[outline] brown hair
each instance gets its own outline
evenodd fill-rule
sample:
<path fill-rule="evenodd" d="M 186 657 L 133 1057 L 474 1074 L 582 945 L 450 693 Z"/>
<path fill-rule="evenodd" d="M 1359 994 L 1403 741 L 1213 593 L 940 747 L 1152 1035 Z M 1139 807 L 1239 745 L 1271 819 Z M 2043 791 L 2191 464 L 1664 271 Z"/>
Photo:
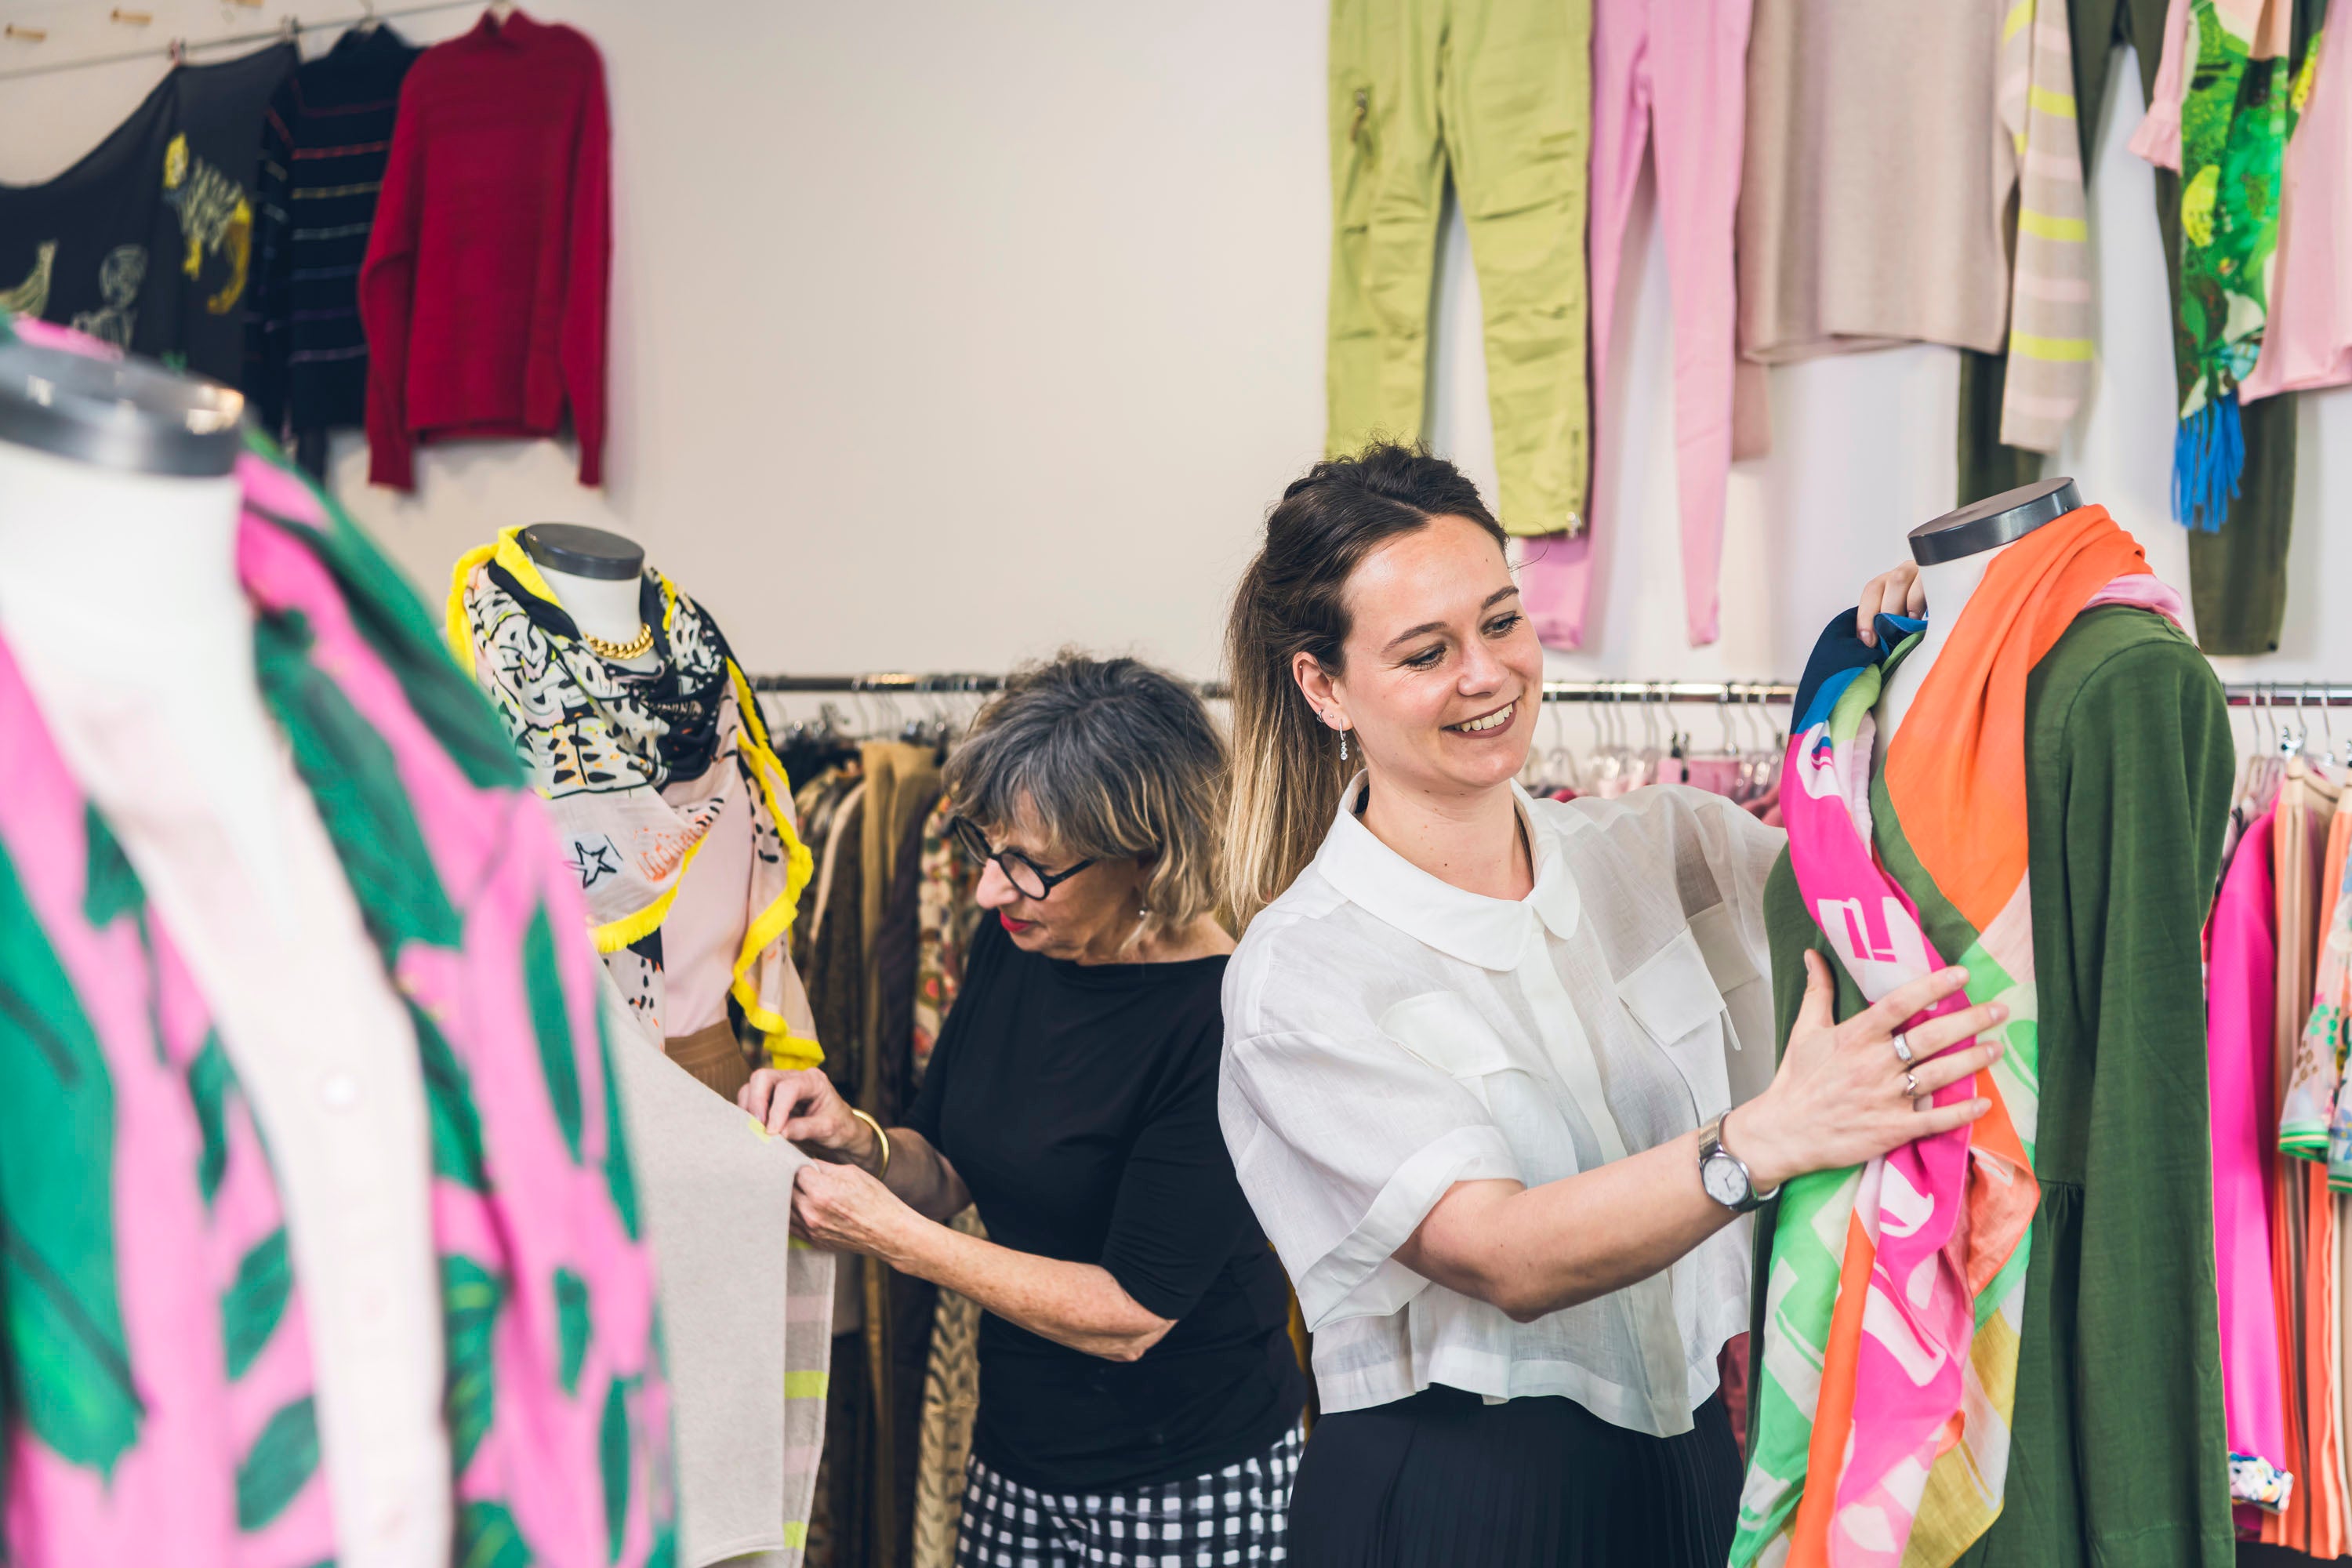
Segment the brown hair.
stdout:
<path fill-rule="evenodd" d="M 986 829 L 1012 827 L 1024 815 L 1062 851 L 1088 859 L 1152 857 L 1141 890 L 1145 914 L 1131 941 L 1151 932 L 1181 931 L 1216 907 L 1216 834 L 1224 807 L 1226 755 L 1222 738 L 1192 686 L 1134 658 L 1097 659 L 1067 648 L 1051 661 L 1023 668 L 976 717 L 966 738 L 948 761 L 945 783 L 959 809 Z"/>
<path fill-rule="evenodd" d="M 1339 760 L 1339 742 L 1301 692 L 1291 668 L 1297 653 L 1309 653 L 1329 674 L 1339 674 L 1349 625 L 1343 592 L 1357 565 L 1381 546 L 1446 515 L 1475 522 L 1502 546 L 1507 536 L 1469 480 L 1454 465 L 1420 448 L 1381 442 L 1350 457 L 1322 461 L 1288 487 L 1267 518 L 1264 545 L 1243 576 L 1231 606 L 1225 654 L 1231 685 L 1234 768 L 1222 876 L 1226 907 L 1238 930 L 1286 889 L 1314 857 L 1353 769 Z"/>

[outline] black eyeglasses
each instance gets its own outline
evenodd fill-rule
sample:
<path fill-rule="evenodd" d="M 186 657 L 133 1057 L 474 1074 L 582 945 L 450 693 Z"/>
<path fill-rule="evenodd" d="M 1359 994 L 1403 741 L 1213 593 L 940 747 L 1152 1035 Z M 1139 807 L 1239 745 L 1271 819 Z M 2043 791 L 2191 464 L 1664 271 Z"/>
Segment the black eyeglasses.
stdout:
<path fill-rule="evenodd" d="M 1097 863 L 1092 858 L 1083 860 L 1059 872 L 1049 873 L 1017 849 L 999 849 L 991 846 L 979 826 L 961 815 L 950 819 L 950 829 L 965 856 L 976 866 L 982 866 L 993 859 L 1016 891 L 1030 900 L 1044 900 L 1055 888 Z"/>

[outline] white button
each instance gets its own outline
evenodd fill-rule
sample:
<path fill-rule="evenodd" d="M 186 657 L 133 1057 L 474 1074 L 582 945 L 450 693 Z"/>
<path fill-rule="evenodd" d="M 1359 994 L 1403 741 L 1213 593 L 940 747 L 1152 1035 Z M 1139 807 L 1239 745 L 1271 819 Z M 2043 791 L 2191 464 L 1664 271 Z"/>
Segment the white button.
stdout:
<path fill-rule="evenodd" d="M 347 1072 L 337 1072 L 325 1077 L 320 1083 L 320 1092 L 322 1102 L 331 1109 L 340 1110 L 350 1109 L 357 1104 L 360 1095 L 360 1086 L 356 1077 Z"/>

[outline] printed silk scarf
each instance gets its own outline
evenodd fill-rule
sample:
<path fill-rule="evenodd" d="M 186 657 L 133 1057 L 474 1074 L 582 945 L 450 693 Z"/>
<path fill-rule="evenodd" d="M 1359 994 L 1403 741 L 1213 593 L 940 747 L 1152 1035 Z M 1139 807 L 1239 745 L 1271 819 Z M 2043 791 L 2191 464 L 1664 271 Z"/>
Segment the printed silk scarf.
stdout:
<path fill-rule="evenodd" d="M 1807 1568 L 1948 1568 L 1990 1525 L 2001 1508 L 2036 1184 L 2032 1164 L 2038 1093 L 2024 745 L 2026 678 L 2081 611 L 2098 605 L 2128 604 L 2179 618 L 2179 597 L 2149 574 L 2137 544 L 2095 505 L 2066 514 L 2006 548 L 1968 604 L 1874 777 L 1874 708 L 1889 676 L 1918 643 L 1920 622 L 1881 621 L 1881 648 L 1865 647 L 1845 616 L 1822 636 L 1800 689 L 1781 798 L 1798 886 L 1844 971 L 1871 1003 L 1956 959 L 1971 973 L 1965 992 L 1908 1023 L 1998 1000 L 2010 1007 L 2003 1058 L 1990 1070 L 1941 1091 L 1938 1104 L 1985 1096 L 1993 1110 L 1972 1127 L 1922 1140 L 1857 1169 L 1813 1173 L 1787 1184 L 1773 1235 L 1748 1465 L 1732 1562 Z"/>
<path fill-rule="evenodd" d="M 2326 930 L 2321 933 L 2312 1007 L 2292 1063 L 2280 1121 L 2279 1147 L 2287 1155 L 2326 1162 L 2330 1191 L 2352 1193 L 2352 1100 L 2347 1100 L 2346 1068 L 2347 1047 L 2352 1047 L 2352 877 L 2339 887 Z M 2336 875 L 2340 868 L 2330 863 L 2326 874 Z"/>
<path fill-rule="evenodd" d="M 274 457 L 246 456 L 237 566 L 255 608 L 258 679 L 415 1027 L 428 1111 L 457 1532 L 452 1561 L 471 1567 L 665 1565 L 674 1557 L 668 1405 L 656 1344 L 654 1281 L 597 1009 L 594 957 L 576 938 L 578 897 L 512 755 L 396 574 L 355 529 Z M 11 655 L 0 652 L 0 1198 L 5 1252 L 5 1560 L 32 1568 L 173 1562 L 179 1568 L 309 1568 L 334 1558 L 338 1534 L 320 1459 L 302 1289 L 289 1268 L 283 1207 L 263 1137 L 197 988 L 103 817 L 68 773 Z"/>
<path fill-rule="evenodd" d="M 814 861 L 792 826 L 790 782 L 769 743 L 756 700 L 709 615 L 649 567 L 641 584 L 644 617 L 654 632 L 658 670 L 641 677 L 592 651 L 519 541 L 519 526 L 457 561 L 448 607 L 448 643 L 496 709 L 551 812 L 588 907 L 593 938 L 626 999 L 659 1037 L 667 1035 L 660 929 L 713 826 L 738 798 L 751 809 L 753 859 L 743 944 L 734 963 L 730 994 L 778 1068 L 813 1067 L 824 1058 L 784 942 Z"/>
<path fill-rule="evenodd" d="M 2284 149 L 2310 90 L 2319 58 L 2315 35 L 2305 53 L 2301 71 L 2290 81 L 2291 0 L 2189 0 L 2193 67 L 2181 108 L 2179 356 L 2185 380 L 2174 461 L 2171 500 L 2177 520 L 2193 528 L 2217 531 L 2239 489 L 2245 458 L 2237 386 L 2251 373 L 2261 352 L 2279 222 Z"/>

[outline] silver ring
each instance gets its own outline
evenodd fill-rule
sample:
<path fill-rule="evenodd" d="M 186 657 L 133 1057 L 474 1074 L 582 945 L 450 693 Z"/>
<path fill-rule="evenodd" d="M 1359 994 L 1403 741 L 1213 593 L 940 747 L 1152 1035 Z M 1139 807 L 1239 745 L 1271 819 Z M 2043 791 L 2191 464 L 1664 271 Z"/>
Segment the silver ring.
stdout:
<path fill-rule="evenodd" d="M 1920 1091 L 1916 1080 L 1916 1073 L 1907 1069 L 1903 1075 L 1903 1086 L 1906 1096 L 1914 1100 L 1920 1097 Z"/>
<path fill-rule="evenodd" d="M 1900 1061 L 1907 1066 L 1916 1060 L 1915 1054 L 1908 1044 L 1906 1035 L 1902 1032 L 1896 1032 L 1891 1037 L 1892 1046 Z"/>

